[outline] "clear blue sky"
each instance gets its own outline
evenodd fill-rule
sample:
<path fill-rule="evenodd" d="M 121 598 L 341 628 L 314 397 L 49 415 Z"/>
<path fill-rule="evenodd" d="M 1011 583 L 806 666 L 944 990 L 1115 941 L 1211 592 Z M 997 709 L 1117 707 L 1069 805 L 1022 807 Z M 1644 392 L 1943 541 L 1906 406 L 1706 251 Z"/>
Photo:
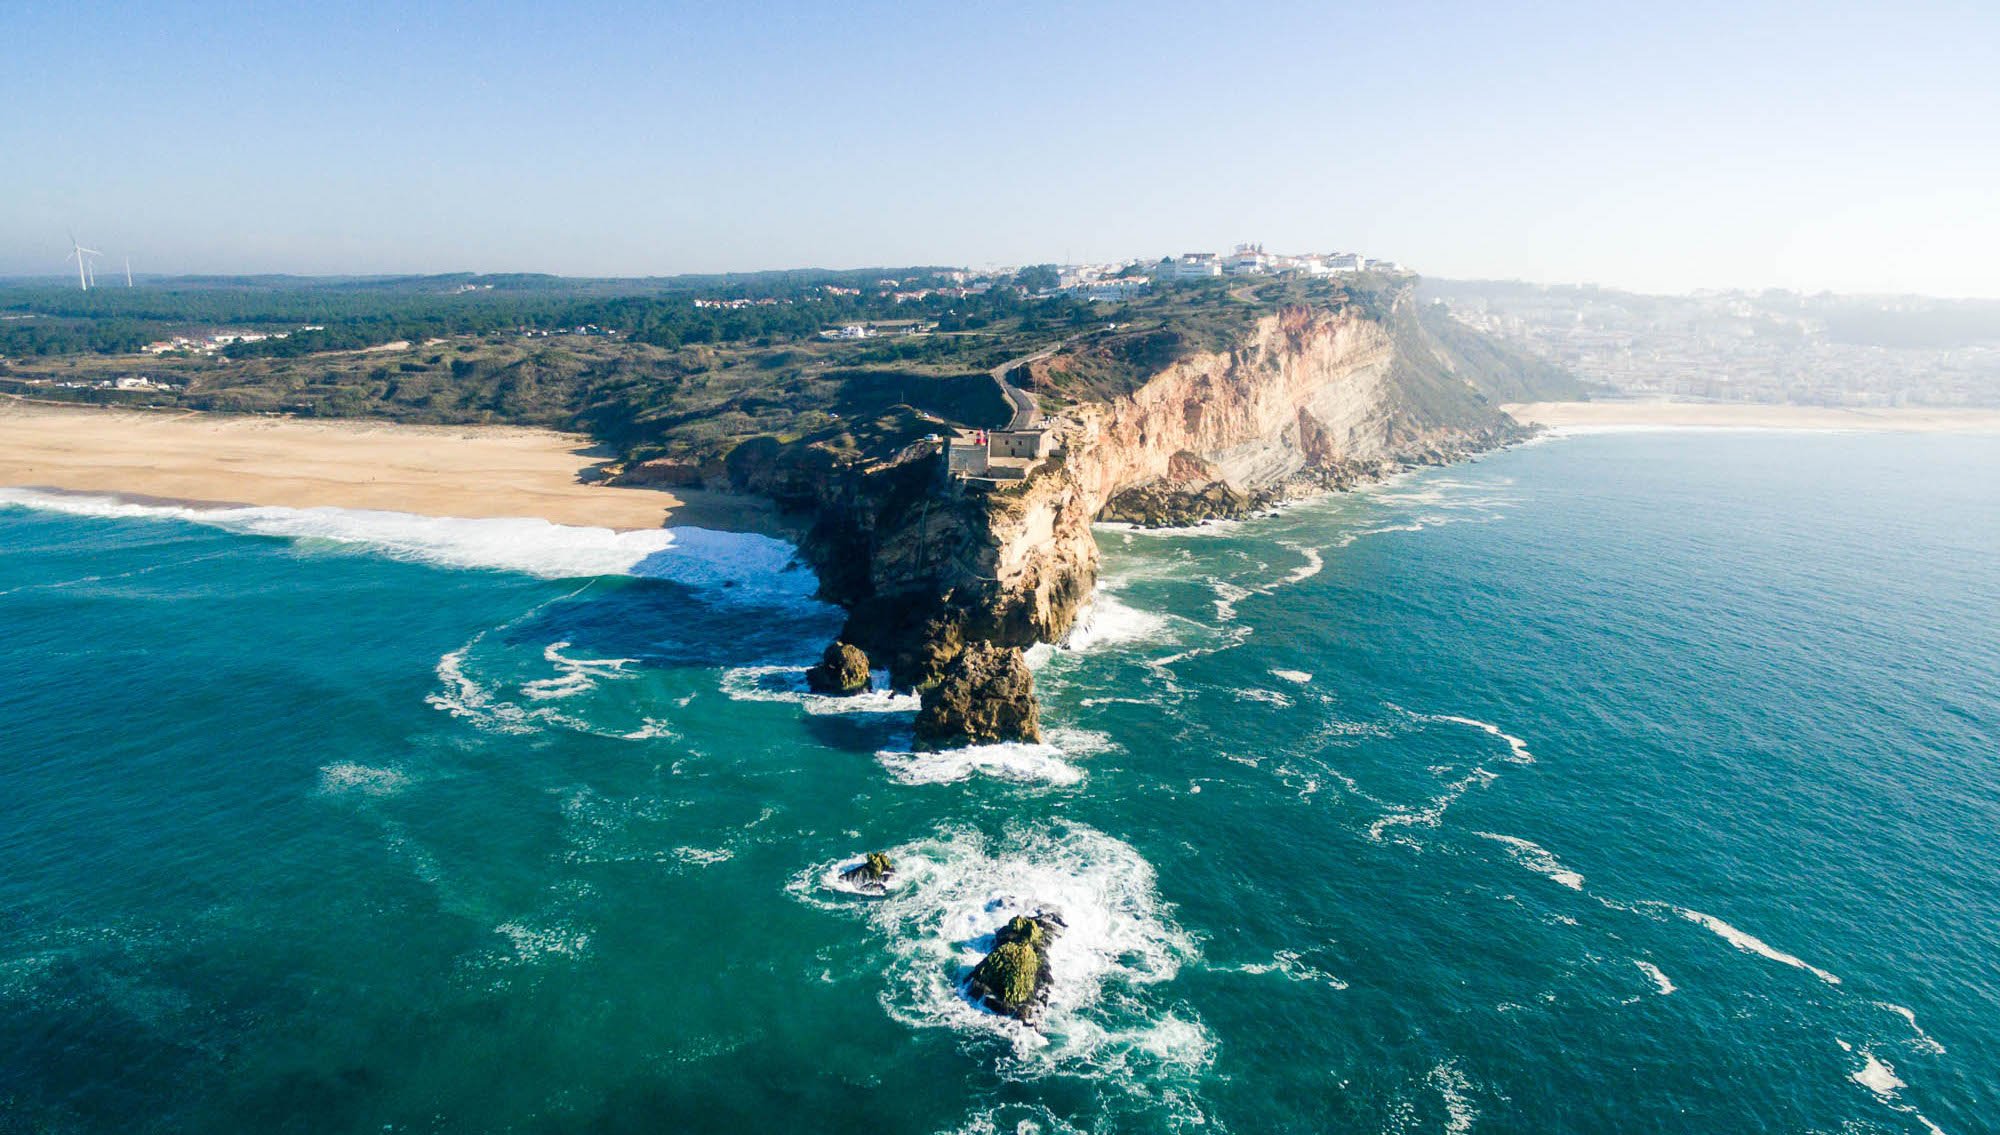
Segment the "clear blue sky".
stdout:
<path fill-rule="evenodd" d="M 1652 290 L 1745 285 L 2000 296 L 2000 3 L 1651 5 L 1329 4 L 872 5 L 864 4 L 117 5 L 9 0 L 0 6 L 0 273 L 60 272 L 66 231 L 145 272 L 343 272 L 528 271 L 628 275 L 815 265 L 1020 262 L 1153 255 L 1259 239 L 1274 249 L 1358 249 L 1438 275 L 1594 282 Z"/>

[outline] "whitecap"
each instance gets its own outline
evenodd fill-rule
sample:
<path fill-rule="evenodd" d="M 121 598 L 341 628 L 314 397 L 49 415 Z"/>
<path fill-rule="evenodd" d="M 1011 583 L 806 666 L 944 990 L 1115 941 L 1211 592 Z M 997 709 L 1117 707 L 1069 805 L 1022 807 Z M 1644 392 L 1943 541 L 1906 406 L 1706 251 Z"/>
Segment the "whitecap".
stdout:
<path fill-rule="evenodd" d="M 1314 675 L 1308 672 L 1286 669 L 1271 669 L 1267 671 L 1272 675 L 1286 681 L 1301 685 L 1308 684 L 1313 680 Z"/>
<path fill-rule="evenodd" d="M 1504 732 L 1500 727 L 1491 723 L 1466 717 L 1450 715 L 1429 715 L 1428 720 L 1445 723 L 1458 724 L 1478 729 L 1505 742 L 1510 750 L 1509 761 L 1520 764 L 1529 764 L 1535 761 L 1523 739 Z"/>
<path fill-rule="evenodd" d="M 1893 1099 L 1906 1084 L 1896 1073 L 1894 1067 L 1874 1054 L 1871 1050 L 1864 1048 L 1861 1053 L 1864 1059 L 1864 1066 L 1849 1077 L 1855 1082 L 1867 1088 L 1885 1101 Z"/>
<path fill-rule="evenodd" d="M 1648 961 L 1640 959 L 1633 959 L 1635 966 L 1653 980 L 1661 996 L 1672 994 L 1677 988 L 1659 967 Z"/>
<path fill-rule="evenodd" d="M 1234 691 L 1234 696 L 1239 700 L 1262 702 L 1280 708 L 1290 708 L 1294 703 L 1290 697 L 1280 692 L 1258 688 L 1247 688 Z"/>
<path fill-rule="evenodd" d="M 674 857 L 683 863 L 703 867 L 732 859 L 734 852 L 726 848 L 707 849 L 695 847 L 684 846 L 673 849 Z"/>
<path fill-rule="evenodd" d="M 1942 1055 L 1946 1051 L 1943 1045 L 1935 1040 L 1918 1024 L 1914 1011 L 1901 1005 L 1883 1001 L 1874 1001 L 1873 1005 L 1896 1014 L 1904 1019 L 1916 1036 L 1916 1048 L 1931 1055 Z"/>
<path fill-rule="evenodd" d="M 547 578 L 630 575 L 667 580 L 758 601 L 808 602 L 817 590 L 816 576 L 798 562 L 796 549 L 787 542 L 759 534 L 722 532 L 692 527 L 632 530 L 562 525 L 531 517 L 485 518 L 433 517 L 394 511 L 338 508 L 218 507 L 134 503 L 107 496 L 0 487 L 0 504 L 106 519 L 178 520 L 247 535 L 289 539 L 303 546 L 352 546 L 398 559 L 452 568 L 506 570 Z"/>
<path fill-rule="evenodd" d="M 1711 915 L 1685 908 L 1673 907 L 1675 911 L 1683 917 L 1706 928 L 1740 950 L 1807 971 L 1828 984 L 1839 985 L 1842 979 L 1828 971 L 1812 965 L 1793 955 L 1778 950 L 1759 939 Z"/>
<path fill-rule="evenodd" d="M 1475 835 L 1506 845 L 1511 858 L 1519 865 L 1573 890 L 1583 890 L 1584 878 L 1581 874 L 1567 868 L 1551 853 L 1536 843 L 1516 837 L 1489 832 L 1479 831 Z"/>

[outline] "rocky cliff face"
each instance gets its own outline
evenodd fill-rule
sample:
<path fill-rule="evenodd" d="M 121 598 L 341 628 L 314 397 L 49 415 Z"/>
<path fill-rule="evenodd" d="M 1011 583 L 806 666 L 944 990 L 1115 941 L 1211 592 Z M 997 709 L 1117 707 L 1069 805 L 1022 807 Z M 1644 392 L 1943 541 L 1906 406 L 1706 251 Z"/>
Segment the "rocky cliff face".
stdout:
<path fill-rule="evenodd" d="M 983 486 L 945 483 L 931 460 L 858 473 L 831 490 L 806 550 L 821 567 L 828 593 L 852 612 L 843 636 L 889 667 L 897 684 L 925 687 L 926 742 L 935 745 L 1036 736 L 1032 711 L 1002 715 L 1023 725 L 1012 730 L 989 714 L 958 713 L 945 693 L 975 688 L 999 667 L 1014 699 L 1026 673 L 997 661 L 988 647 L 1011 651 L 1066 635 L 1096 582 L 1097 552 L 1089 525 L 1102 516 L 1166 524 L 1247 513 L 1288 495 L 1344 487 L 1415 464 L 1439 464 L 1505 443 L 1523 433 L 1455 373 L 1452 357 L 1424 333 L 1405 294 L 1386 312 L 1292 308 L 1273 311 L 1229 349 L 1188 354 L 1166 365 L 1128 395 L 1060 410 L 1050 418 L 1059 448 L 1051 462 L 1025 482 Z M 1089 361 L 1061 351 L 1032 365 L 1052 371 Z"/>

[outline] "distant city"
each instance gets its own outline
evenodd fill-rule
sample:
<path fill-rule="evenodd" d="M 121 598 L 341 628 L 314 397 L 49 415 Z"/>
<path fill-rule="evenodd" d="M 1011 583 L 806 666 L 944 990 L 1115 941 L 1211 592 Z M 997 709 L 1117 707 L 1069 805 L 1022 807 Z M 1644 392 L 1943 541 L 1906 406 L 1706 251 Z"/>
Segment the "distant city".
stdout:
<path fill-rule="evenodd" d="M 1526 347 L 1610 394 L 1627 397 L 1852 407 L 2000 405 L 2000 302 L 1765 292 L 1698 292 L 1683 296 L 1638 294 L 1588 286 L 1543 286 L 1513 282 L 1426 280 L 1419 295 L 1448 304 L 1453 315 L 1474 328 Z"/>

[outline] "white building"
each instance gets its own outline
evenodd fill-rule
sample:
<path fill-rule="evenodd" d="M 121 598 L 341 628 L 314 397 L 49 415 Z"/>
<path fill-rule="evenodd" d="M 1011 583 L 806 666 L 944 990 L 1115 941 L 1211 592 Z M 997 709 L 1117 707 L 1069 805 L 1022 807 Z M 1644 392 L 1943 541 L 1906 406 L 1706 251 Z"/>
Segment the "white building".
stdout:
<path fill-rule="evenodd" d="M 1235 250 L 1226 260 L 1225 269 L 1230 275 L 1259 274 L 1268 271 L 1272 264 L 1272 258 L 1265 253 L 1261 245 L 1239 244 Z"/>
<path fill-rule="evenodd" d="M 1172 270 L 1173 278 L 1177 280 L 1220 277 L 1223 273 L 1222 263 L 1219 257 L 1212 253 L 1188 253 L 1182 255 L 1174 264 Z"/>

